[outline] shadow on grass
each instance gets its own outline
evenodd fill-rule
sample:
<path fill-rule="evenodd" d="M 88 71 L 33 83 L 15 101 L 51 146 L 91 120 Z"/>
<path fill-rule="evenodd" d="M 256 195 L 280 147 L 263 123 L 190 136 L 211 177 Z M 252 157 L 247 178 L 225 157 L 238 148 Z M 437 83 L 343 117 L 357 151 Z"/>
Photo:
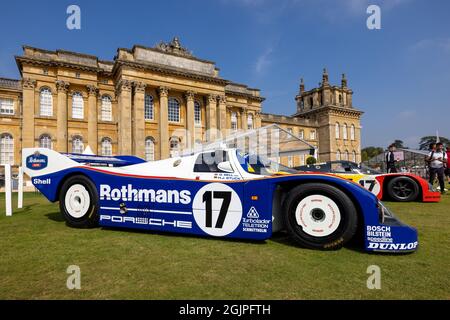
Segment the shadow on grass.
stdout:
<path fill-rule="evenodd" d="M 54 212 L 46 214 L 45 216 L 51 220 L 57 222 L 65 222 L 64 218 L 63 217 L 59 211 L 58 212 Z"/>

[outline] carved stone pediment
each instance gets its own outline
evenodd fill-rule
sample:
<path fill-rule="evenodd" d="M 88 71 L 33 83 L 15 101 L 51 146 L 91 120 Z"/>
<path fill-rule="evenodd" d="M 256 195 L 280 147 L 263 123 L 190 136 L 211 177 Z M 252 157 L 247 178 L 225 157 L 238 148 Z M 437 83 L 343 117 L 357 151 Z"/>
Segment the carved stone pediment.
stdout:
<path fill-rule="evenodd" d="M 178 38 L 179 37 L 174 37 L 172 41 L 168 43 L 166 43 L 162 41 L 158 44 L 156 45 L 155 49 L 157 49 L 163 52 L 171 53 L 179 56 L 188 57 L 193 57 L 192 52 L 185 48 L 181 46 L 180 42 Z"/>

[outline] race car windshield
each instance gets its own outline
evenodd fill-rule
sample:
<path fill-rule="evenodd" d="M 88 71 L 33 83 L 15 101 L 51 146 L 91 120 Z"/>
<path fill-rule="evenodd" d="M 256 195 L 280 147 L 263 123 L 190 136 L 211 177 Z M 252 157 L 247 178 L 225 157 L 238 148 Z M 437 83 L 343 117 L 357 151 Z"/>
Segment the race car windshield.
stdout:
<path fill-rule="evenodd" d="M 370 175 L 378 174 L 382 174 L 381 172 L 375 169 L 373 169 L 365 165 L 362 165 L 362 164 L 358 166 L 358 171 L 363 174 L 372 174 Z"/>
<path fill-rule="evenodd" d="M 236 151 L 238 160 L 242 167 L 245 171 L 252 174 L 265 175 L 273 175 L 287 173 L 299 173 L 295 170 L 281 164 L 276 162 L 272 161 L 266 157 L 259 155 L 244 153 L 240 151 Z"/>

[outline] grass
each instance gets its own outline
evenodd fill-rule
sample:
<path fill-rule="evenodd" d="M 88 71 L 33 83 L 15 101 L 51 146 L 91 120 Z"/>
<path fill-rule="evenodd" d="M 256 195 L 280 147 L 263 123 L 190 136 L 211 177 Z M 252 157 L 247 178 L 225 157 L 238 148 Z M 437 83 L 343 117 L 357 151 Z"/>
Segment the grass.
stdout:
<path fill-rule="evenodd" d="M 39 194 L 26 194 L 24 210 L 15 210 L 13 217 L 5 217 L 3 209 L 0 215 L 0 299 L 450 299 L 450 195 L 444 196 L 442 202 L 434 204 L 410 203 L 386 203 L 405 222 L 418 228 L 420 247 L 416 253 L 404 255 L 368 254 L 354 248 L 344 248 L 338 251 L 326 252 L 308 250 L 296 247 L 283 233 L 265 242 L 253 242 L 204 238 L 123 230 L 104 230 L 100 228 L 87 230 L 73 229 L 66 226 L 59 213 L 58 205 L 50 203 Z M 366 272 L 368 265 L 377 265 L 382 269 L 381 290 L 370 290 L 365 286 L 368 276 Z M 69 265 L 78 265 L 81 270 L 81 290 L 68 290 L 66 286 L 67 275 L 66 270 Z M 0 195 L 0 203 L 4 205 L 4 197 Z"/>

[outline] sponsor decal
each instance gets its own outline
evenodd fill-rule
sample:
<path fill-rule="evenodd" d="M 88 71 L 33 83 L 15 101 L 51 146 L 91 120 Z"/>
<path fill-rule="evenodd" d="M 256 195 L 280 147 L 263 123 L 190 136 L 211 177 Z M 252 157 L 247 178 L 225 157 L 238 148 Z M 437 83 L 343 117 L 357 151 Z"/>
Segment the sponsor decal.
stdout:
<path fill-rule="evenodd" d="M 418 244 L 418 242 L 406 243 L 379 243 L 369 242 L 368 249 L 377 250 L 413 250 L 417 248 Z"/>
<path fill-rule="evenodd" d="M 122 224 L 130 223 L 138 225 L 161 226 L 159 227 L 170 226 L 174 228 L 178 228 L 191 229 L 192 227 L 192 222 L 188 221 L 176 220 L 169 220 L 156 218 L 138 217 L 122 216 L 118 216 L 106 215 L 102 214 L 100 217 L 100 221 L 109 221 L 113 223 Z"/>
<path fill-rule="evenodd" d="M 33 181 L 32 181 L 34 185 L 50 185 L 51 183 L 51 179 L 49 178 L 45 179 L 33 178 Z"/>
<path fill-rule="evenodd" d="M 241 180 L 242 178 L 240 176 L 233 173 L 215 173 L 213 179 L 216 180 Z"/>
<path fill-rule="evenodd" d="M 393 242 L 391 230 L 391 227 L 387 226 L 367 226 L 366 230 L 366 234 L 368 241 L 372 242 L 387 243 L 391 243 Z"/>
<path fill-rule="evenodd" d="M 26 166 L 28 169 L 35 170 L 41 170 L 47 167 L 48 163 L 48 158 L 47 156 L 36 151 L 33 155 L 28 156 L 26 159 Z"/>
<path fill-rule="evenodd" d="M 248 232 L 252 232 L 267 233 L 268 231 L 270 220 L 264 219 L 259 219 L 260 216 L 255 207 L 252 206 L 249 210 L 245 218 L 242 219 L 243 231 Z"/>
<path fill-rule="evenodd" d="M 119 188 L 111 188 L 111 186 L 104 184 L 100 184 L 100 200 L 126 201 L 147 202 L 160 203 L 189 204 L 191 201 L 191 193 L 187 190 L 167 190 L 161 189 L 157 190 L 153 189 L 139 189 L 133 188 L 132 184 L 124 185 Z"/>

